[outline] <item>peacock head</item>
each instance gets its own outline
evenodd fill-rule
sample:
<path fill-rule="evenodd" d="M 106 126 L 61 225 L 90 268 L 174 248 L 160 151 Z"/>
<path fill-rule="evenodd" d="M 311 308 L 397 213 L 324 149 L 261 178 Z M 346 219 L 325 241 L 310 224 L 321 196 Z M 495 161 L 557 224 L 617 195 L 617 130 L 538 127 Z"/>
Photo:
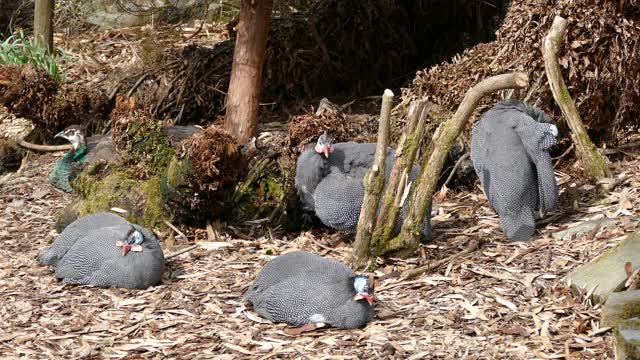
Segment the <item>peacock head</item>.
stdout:
<path fill-rule="evenodd" d="M 54 138 L 63 138 L 71 143 L 74 150 L 78 149 L 79 145 L 85 142 L 84 134 L 84 130 L 83 126 L 79 125 L 71 125 L 64 130 L 55 135 Z"/>
<path fill-rule="evenodd" d="M 315 151 L 319 154 L 324 154 L 324 156 L 328 158 L 329 154 L 334 152 L 333 139 L 328 135 L 326 131 L 324 133 L 320 135 L 315 146 Z"/>
<path fill-rule="evenodd" d="M 373 275 L 365 276 L 367 275 L 358 275 L 353 278 L 353 285 L 356 293 L 353 299 L 357 301 L 360 300 L 366 300 L 371 306 L 376 299 L 374 294 L 375 288 L 375 283 Z"/>
<path fill-rule="evenodd" d="M 142 245 L 144 238 L 143 234 L 139 231 L 132 227 L 127 233 L 126 237 L 124 241 L 117 241 L 115 246 L 122 247 L 122 253 L 124 257 L 129 251 L 136 252 L 142 252 L 143 250 Z"/>

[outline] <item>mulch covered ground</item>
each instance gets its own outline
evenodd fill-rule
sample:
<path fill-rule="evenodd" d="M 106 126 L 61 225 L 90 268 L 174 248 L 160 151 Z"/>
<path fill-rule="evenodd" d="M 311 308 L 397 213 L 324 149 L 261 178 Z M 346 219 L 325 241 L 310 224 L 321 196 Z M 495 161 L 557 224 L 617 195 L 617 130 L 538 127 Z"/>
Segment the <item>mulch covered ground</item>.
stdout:
<path fill-rule="evenodd" d="M 422 247 L 416 257 L 404 260 L 390 259 L 376 270 L 378 303 L 375 320 L 363 329 L 351 330 L 324 329 L 294 337 L 284 334 L 285 325 L 269 323 L 252 312 L 241 296 L 268 259 L 273 255 L 300 248 L 343 261 L 350 253 L 349 237 L 324 230 L 288 235 L 275 231 L 250 230 L 255 222 L 236 227 L 221 227 L 220 236 L 208 249 L 197 249 L 170 260 L 161 285 L 144 291 L 60 285 L 48 269 L 37 264 L 36 258 L 55 236 L 54 223 L 59 212 L 76 197 L 56 191 L 47 182 L 47 173 L 61 153 L 43 155 L 25 163 L 19 172 L 0 177 L 0 299 L 0 354 L 11 357 L 44 358 L 75 358 L 83 356 L 102 358 L 353 358 L 540 359 L 557 358 L 586 359 L 614 358 L 611 332 L 597 332 L 600 309 L 570 294 L 560 279 L 577 266 L 588 261 L 620 242 L 627 234 L 638 228 L 640 203 L 640 160 L 624 161 L 615 166 L 615 173 L 629 178 L 600 202 L 591 202 L 592 187 L 572 175 L 557 171 L 557 177 L 562 190 L 562 208 L 554 214 L 560 218 L 541 228 L 532 242 L 509 243 L 502 235 L 498 221 L 480 190 L 450 194 L 434 207 L 434 240 Z M 607 216 L 617 221 L 599 231 L 556 240 L 553 234 L 588 220 Z M 197 240 L 207 240 L 206 229 L 179 229 L 187 234 L 188 240 L 168 234 L 163 240 L 166 254 L 170 254 Z M 406 280 L 393 274 L 445 258 L 452 259 L 434 271 Z M 479 249 L 463 256 L 455 256 L 472 241 L 482 241 Z M 0 133 L 16 132 L 14 123 L 8 118 L 1 123 Z"/>

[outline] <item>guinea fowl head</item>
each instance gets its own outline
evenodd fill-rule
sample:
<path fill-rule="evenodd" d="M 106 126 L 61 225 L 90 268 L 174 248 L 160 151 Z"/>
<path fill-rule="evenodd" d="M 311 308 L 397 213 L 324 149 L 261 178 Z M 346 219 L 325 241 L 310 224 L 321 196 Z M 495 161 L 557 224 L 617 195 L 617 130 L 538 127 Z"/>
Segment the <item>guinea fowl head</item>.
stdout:
<path fill-rule="evenodd" d="M 71 143 L 74 150 L 77 150 L 80 145 L 85 143 L 84 131 L 84 127 L 80 125 L 71 125 L 64 130 L 56 134 L 53 138 L 59 138 L 57 137 L 63 138 L 67 140 Z"/>
<path fill-rule="evenodd" d="M 144 237 L 142 233 L 132 227 L 128 232 L 124 241 L 117 241 L 115 246 L 122 247 L 122 253 L 124 257 L 129 251 L 138 252 L 143 252 L 142 244 L 144 240 Z"/>
<path fill-rule="evenodd" d="M 328 158 L 329 154 L 330 153 L 334 152 L 334 148 L 332 143 L 333 139 L 328 135 L 326 131 L 318 138 L 317 143 L 315 146 L 315 151 L 319 154 L 324 154 L 324 156 Z"/>
<path fill-rule="evenodd" d="M 358 275 L 353 278 L 353 284 L 356 294 L 353 299 L 357 301 L 358 300 L 366 300 L 371 306 L 375 300 L 375 296 L 374 294 L 375 288 L 375 284 L 374 279 L 372 275 L 367 276 L 365 275 Z"/>

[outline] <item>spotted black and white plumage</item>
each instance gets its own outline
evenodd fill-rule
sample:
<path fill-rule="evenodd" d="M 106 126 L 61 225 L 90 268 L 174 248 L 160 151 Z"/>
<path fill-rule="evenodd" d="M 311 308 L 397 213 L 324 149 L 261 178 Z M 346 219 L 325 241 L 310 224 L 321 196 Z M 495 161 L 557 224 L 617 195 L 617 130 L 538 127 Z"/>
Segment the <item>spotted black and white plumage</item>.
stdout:
<path fill-rule="evenodd" d="M 164 270 L 165 258 L 157 238 L 146 228 L 133 224 L 114 214 L 106 213 L 99 213 L 86 216 L 71 223 L 56 239 L 53 245 L 37 259 L 40 263 L 51 266 L 55 271 L 56 278 L 70 284 L 83 284 L 104 287 L 114 286 L 118 287 L 143 289 L 159 283 Z M 127 245 L 139 245 L 141 251 L 131 251 L 123 255 L 123 245 L 117 246 L 118 241 Z"/>
<path fill-rule="evenodd" d="M 300 155 L 297 161 L 295 184 L 304 209 L 315 213 L 324 224 L 335 229 L 352 232 L 356 231 L 358 221 L 364 197 L 364 176 L 373 165 L 377 143 L 361 143 L 351 142 L 331 144 L 329 139 L 326 144 L 322 134 L 315 149 L 307 150 Z M 395 159 L 395 153 L 394 149 L 388 149 L 385 164 L 385 174 L 388 182 Z M 431 238 L 430 215 L 432 206 L 429 206 L 425 219 L 422 234 L 427 239 Z M 399 233 L 408 204 L 408 200 L 401 209 L 395 231 Z M 413 166 L 408 181 L 414 181 L 420 174 L 419 166 Z M 327 156 L 318 151 L 318 146 L 331 146 L 331 151 Z"/>
<path fill-rule="evenodd" d="M 357 275 L 348 267 L 340 262 L 303 251 L 294 251 L 276 257 L 267 263 L 245 294 L 245 298 L 251 302 L 255 311 L 260 315 L 274 322 L 284 322 L 294 326 L 301 326 L 314 323 L 323 323 L 339 328 L 360 328 L 373 318 L 373 306 L 367 301 L 354 299 L 359 292 L 373 296 L 374 289 L 367 277 Z"/>
<path fill-rule="evenodd" d="M 499 103 L 484 114 L 482 118 L 472 129 L 471 156 L 475 171 L 480 179 L 491 207 L 498 213 L 504 233 L 510 240 L 527 240 L 532 236 L 535 230 L 536 209 L 543 211 L 557 207 L 558 190 L 551 159 L 548 149 L 556 143 L 557 128 L 545 113 L 518 100 L 508 100 Z"/>

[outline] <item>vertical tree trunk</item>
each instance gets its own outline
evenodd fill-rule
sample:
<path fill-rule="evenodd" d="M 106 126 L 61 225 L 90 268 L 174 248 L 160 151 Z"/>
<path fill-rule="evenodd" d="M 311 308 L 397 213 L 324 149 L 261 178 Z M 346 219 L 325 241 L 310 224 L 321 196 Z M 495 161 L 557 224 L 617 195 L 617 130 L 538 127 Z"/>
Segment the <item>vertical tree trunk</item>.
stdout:
<path fill-rule="evenodd" d="M 41 47 L 46 47 L 49 52 L 53 53 L 53 24 L 54 4 L 54 0 L 35 0 L 34 21 L 34 32 L 36 44 Z"/>
<path fill-rule="evenodd" d="M 256 134 L 258 106 L 262 82 L 262 73 L 268 32 L 273 3 L 273 0 L 243 0 L 241 4 L 235 49 L 230 81 L 226 104 L 225 129 L 236 138 L 239 143 L 244 144 L 250 141 Z"/>

